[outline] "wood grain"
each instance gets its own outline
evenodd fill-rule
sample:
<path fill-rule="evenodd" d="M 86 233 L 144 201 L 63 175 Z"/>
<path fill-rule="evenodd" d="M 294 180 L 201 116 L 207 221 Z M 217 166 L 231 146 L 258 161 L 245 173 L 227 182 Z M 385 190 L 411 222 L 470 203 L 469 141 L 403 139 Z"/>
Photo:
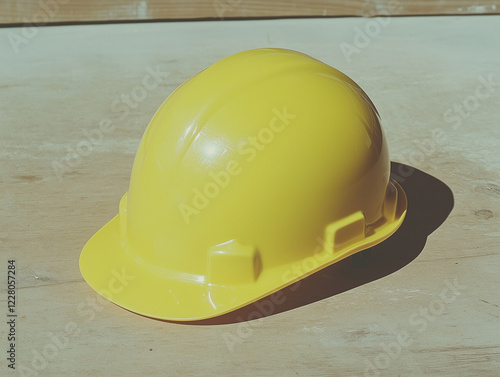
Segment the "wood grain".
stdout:
<path fill-rule="evenodd" d="M 0 308 L 6 309 L 6 260 L 16 258 L 18 327 L 17 364 L 36 377 L 89 376 L 380 376 L 497 377 L 500 364 L 500 230 L 500 127 L 500 63 L 500 16 L 438 17 L 393 18 L 366 42 L 356 43 L 356 35 L 377 20 L 354 18 L 265 20 L 238 22 L 187 22 L 43 27 L 15 50 L 9 40 L 13 33 L 23 37 L 23 28 L 0 28 Z M 267 298 L 233 315 L 212 323 L 178 324 L 147 319 L 100 300 L 79 274 L 78 259 L 84 243 L 117 212 L 121 195 L 127 190 L 133 158 L 143 132 L 158 106 L 180 83 L 217 60 L 238 51 L 265 46 L 289 48 L 305 52 L 345 72 L 366 90 L 381 114 L 392 160 L 420 170 L 393 165 L 394 172 L 407 192 L 410 206 L 407 220 L 399 233 L 356 260 L 350 259 L 314 275 L 295 290 L 285 290 L 276 303 Z M 137 95 L 149 68 L 169 74 L 143 98 Z M 98 138 L 99 124 L 107 118 L 115 127 Z M 134 97 L 138 99 L 118 112 L 116 106 L 124 96 Z M 7 349 L 5 316 L 0 323 L 2 350 Z M 0 375 L 7 375 L 7 360 L 0 357 Z M 266 316 L 259 321 L 246 321 L 254 311 Z M 343 48 L 348 44 L 359 50 L 348 55 Z M 95 142 L 89 151 L 88 144 L 92 134 Z M 66 166 L 62 172 L 55 163 Z"/>
<path fill-rule="evenodd" d="M 500 10 L 500 1 L 496 0 L 485 3 L 469 0 L 441 1 L 379 0 L 370 0 L 342 1 L 334 0 L 312 1 L 301 0 L 283 1 L 241 0 L 170 0 L 166 1 L 156 0 L 143 0 L 139 1 L 125 0 L 112 1 L 88 0 L 41 0 L 37 2 L 28 0 L 5 0 L 0 3 L 0 24 L 31 24 L 93 22 L 136 20 L 210 19 L 243 18 L 352 16 L 361 16 L 365 17 L 390 14 L 395 15 L 429 15 L 452 14 L 498 14 Z"/>

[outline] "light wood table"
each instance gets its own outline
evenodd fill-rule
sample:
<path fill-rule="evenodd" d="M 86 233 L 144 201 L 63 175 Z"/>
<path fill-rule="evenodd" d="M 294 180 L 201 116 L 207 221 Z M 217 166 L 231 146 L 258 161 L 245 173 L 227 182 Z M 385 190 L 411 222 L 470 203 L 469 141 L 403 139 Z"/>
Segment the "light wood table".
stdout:
<path fill-rule="evenodd" d="M 499 376 L 500 364 L 500 105 L 500 16 L 470 16 L 466 17 L 410 17 L 379 20 L 358 18 L 128 24 L 42 27 L 14 49 L 10 39 L 23 35 L 22 29 L 0 29 L 0 241 L 1 311 L 7 313 L 6 275 L 8 260 L 15 259 L 17 274 L 16 373 L 8 369 L 7 314 L 2 320 L 0 374 L 4 376 L 296 376 Z M 305 52 L 347 73 L 367 91 L 381 114 L 396 177 L 408 193 L 409 213 L 403 226 L 394 237 L 358 257 L 348 259 L 308 278 L 295 290 L 286 288 L 275 302 L 266 299 L 230 315 L 203 323 L 181 324 L 151 320 L 98 300 L 79 273 L 78 258 L 84 243 L 117 212 L 119 199 L 127 189 L 132 162 L 140 139 L 152 115 L 169 93 L 192 75 L 225 56 L 246 49 L 268 46 L 288 48 Z M 159 71 L 156 88 L 143 90 L 143 81 L 150 71 Z M 104 118 L 113 121 L 99 138 L 97 131 Z M 258 321 L 246 321 L 255 310 L 268 315 Z M 93 150 L 86 149 L 88 137 L 96 137 Z M 360 31 L 372 34 L 363 38 Z"/>

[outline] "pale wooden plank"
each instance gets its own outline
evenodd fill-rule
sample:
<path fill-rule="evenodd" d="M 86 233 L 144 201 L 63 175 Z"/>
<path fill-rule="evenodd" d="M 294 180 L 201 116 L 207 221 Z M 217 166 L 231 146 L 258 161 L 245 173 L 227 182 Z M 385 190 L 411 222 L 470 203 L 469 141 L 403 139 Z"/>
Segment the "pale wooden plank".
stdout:
<path fill-rule="evenodd" d="M 156 0 L 145 0 L 137 1 L 125 0 L 113 1 L 87 0 L 42 0 L 38 2 L 27 0 L 5 0 L 0 5 L 0 24 L 34 24 L 78 22 L 96 22 L 126 20 L 202 19 L 282 17 L 366 16 L 386 15 L 388 11 L 393 15 L 479 14 L 498 14 L 500 10 L 500 0 L 495 0 L 480 4 L 472 0 L 436 1 L 384 0 L 370 0 L 342 1 L 334 0 L 312 1 L 300 0 L 284 1 L 242 0 L 170 0 L 166 1 Z"/>
<path fill-rule="evenodd" d="M 500 82 L 499 16 L 393 18 L 358 52 L 346 58 L 341 47 L 344 43 L 355 45 L 355 35 L 375 20 L 359 19 L 285 20 L 213 23 L 201 22 L 50 27 L 42 28 L 15 52 L 9 42 L 9 33 L 23 34 L 22 28 L 0 29 L 0 257 L 0 307 L 6 308 L 5 271 L 7 258 L 16 258 L 18 269 L 18 323 L 17 362 L 42 376 L 366 376 L 435 376 L 442 377 L 497 376 L 500 363 L 500 278 L 499 215 L 500 211 L 499 86 L 493 87 L 488 98 L 480 99 L 477 108 L 458 120 L 443 117 L 451 109 L 468 100 L 473 107 L 477 88 L 488 75 Z M 78 268 L 79 253 L 90 236 L 117 213 L 120 196 L 126 191 L 135 151 L 148 121 L 162 101 L 181 82 L 217 60 L 238 51 L 265 46 L 290 48 L 303 51 L 340 69 L 362 85 L 380 110 L 393 161 L 403 162 L 434 176 L 433 181 L 417 171 L 403 181 L 411 199 L 410 226 L 398 238 L 369 253 L 365 265 L 348 261 L 316 275 L 296 291 L 284 290 L 284 301 L 270 310 L 263 301 L 239 313 L 232 321 L 246 318 L 253 309 L 272 313 L 261 321 L 200 326 L 162 322 L 144 318 L 110 304 L 95 303 L 96 294 L 84 283 Z M 116 126 L 79 164 L 58 178 L 51 165 L 56 161 L 67 164 L 67 148 L 74 149 L 103 118 L 110 118 Z M 158 67 L 170 75 L 124 116 L 111 108 L 113 102 L 140 85 L 149 67 Z M 35 355 L 49 352 L 55 334 L 63 342 L 45 366 Z M 461 286 L 456 295 L 448 290 L 449 302 L 439 309 L 440 293 L 456 279 Z M 411 344 L 383 351 L 407 331 Z M 425 321 L 419 311 L 435 305 L 440 313 Z M 450 195 L 434 179 L 441 180 L 452 190 L 455 203 L 450 215 Z M 76 333 L 67 334 L 67 344 L 62 337 L 70 323 L 76 323 Z M 387 369 L 372 371 L 370 365 L 387 361 Z M 0 358 L 1 375 L 5 375 L 7 360 Z M 2 320 L 1 331 L 5 335 L 6 321 Z M 434 138 L 440 129 L 445 137 Z"/>

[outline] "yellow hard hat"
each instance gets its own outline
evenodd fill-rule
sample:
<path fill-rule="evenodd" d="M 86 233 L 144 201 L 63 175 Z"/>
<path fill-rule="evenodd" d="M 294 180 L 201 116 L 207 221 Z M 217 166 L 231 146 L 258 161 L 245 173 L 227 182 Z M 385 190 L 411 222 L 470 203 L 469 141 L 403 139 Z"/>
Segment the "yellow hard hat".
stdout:
<path fill-rule="evenodd" d="M 376 109 L 361 88 L 343 73 L 304 54 L 284 49 L 256 49 L 235 54 L 220 61 L 189 79 L 171 94 L 153 117 L 140 143 L 133 166 L 128 193 L 121 198 L 118 214 L 89 240 L 81 253 L 80 269 L 88 284 L 109 300 L 133 312 L 160 319 L 189 321 L 218 316 L 251 303 L 346 257 L 380 242 L 394 233 L 403 221 L 407 206 L 404 191 L 390 176 L 390 163 L 387 146 Z"/>

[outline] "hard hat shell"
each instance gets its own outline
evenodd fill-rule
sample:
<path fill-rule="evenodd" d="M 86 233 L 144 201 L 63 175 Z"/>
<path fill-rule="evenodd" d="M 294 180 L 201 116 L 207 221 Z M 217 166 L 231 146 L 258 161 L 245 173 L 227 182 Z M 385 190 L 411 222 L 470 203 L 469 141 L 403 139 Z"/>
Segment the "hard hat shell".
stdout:
<path fill-rule="evenodd" d="M 80 257 L 81 272 L 88 284 L 111 301 L 129 310 L 154 318 L 185 321 L 209 318 L 229 312 L 259 299 L 354 253 L 381 242 L 397 230 L 406 214 L 406 197 L 401 187 L 390 178 L 390 163 L 387 146 L 376 109 L 362 89 L 343 73 L 304 54 L 284 49 L 256 49 L 235 54 L 216 63 L 185 82 L 168 97 L 153 117 L 140 143 L 133 166 L 129 190 L 121 199 L 118 214 L 87 242 Z"/>

